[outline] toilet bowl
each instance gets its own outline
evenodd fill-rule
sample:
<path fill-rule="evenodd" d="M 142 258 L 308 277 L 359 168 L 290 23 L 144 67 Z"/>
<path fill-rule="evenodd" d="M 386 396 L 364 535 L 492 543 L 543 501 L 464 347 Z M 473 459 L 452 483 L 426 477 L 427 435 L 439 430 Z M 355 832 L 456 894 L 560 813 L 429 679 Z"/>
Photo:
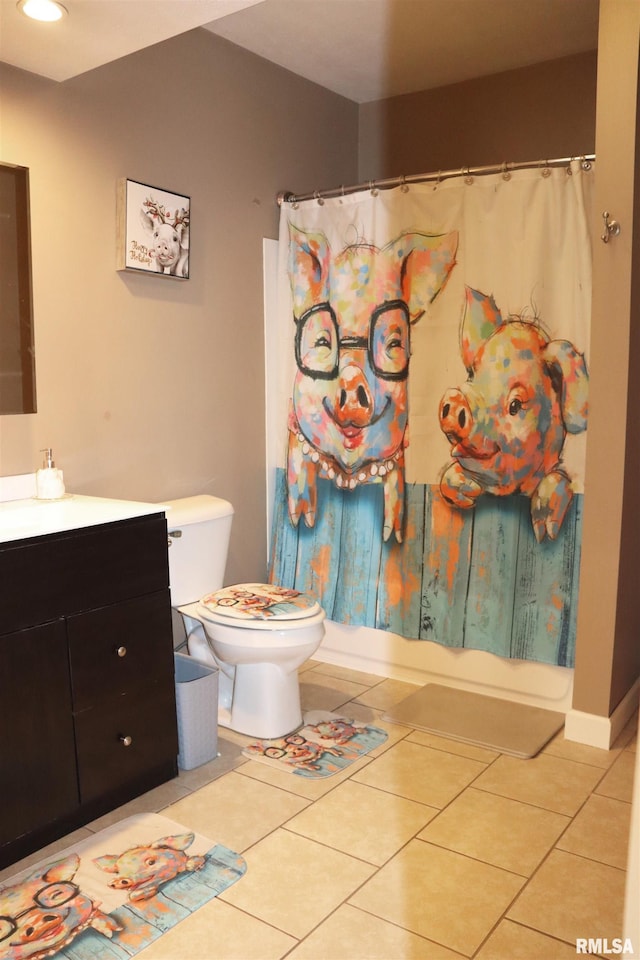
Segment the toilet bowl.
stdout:
<path fill-rule="evenodd" d="M 227 501 L 205 495 L 170 501 L 165 504 L 169 538 L 169 570 L 172 605 L 177 608 L 184 622 L 189 653 L 194 659 L 219 667 L 218 724 L 240 733 L 262 739 L 271 739 L 289 734 L 302 724 L 298 668 L 315 653 L 323 638 L 325 613 L 313 597 L 270 584 L 239 584 L 222 588 L 233 508 Z"/>
<path fill-rule="evenodd" d="M 280 588 L 265 584 L 239 584 L 207 595 L 198 602 L 179 609 L 189 629 L 188 649 L 191 655 L 204 662 L 214 663 L 220 668 L 218 722 L 238 732 L 264 739 L 271 739 L 289 734 L 303 723 L 297 669 L 315 653 L 324 635 L 325 612 L 312 597 L 291 591 L 289 599 L 283 602 Z M 193 628 L 196 620 L 201 629 Z"/>

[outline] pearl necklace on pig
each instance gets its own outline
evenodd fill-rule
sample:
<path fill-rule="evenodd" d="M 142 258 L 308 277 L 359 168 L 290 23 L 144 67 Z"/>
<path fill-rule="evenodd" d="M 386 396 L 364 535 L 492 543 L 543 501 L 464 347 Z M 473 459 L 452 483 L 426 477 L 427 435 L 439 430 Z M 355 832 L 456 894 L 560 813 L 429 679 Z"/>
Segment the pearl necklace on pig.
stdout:
<path fill-rule="evenodd" d="M 386 476 L 394 470 L 403 457 L 404 451 L 403 446 L 395 452 L 392 457 L 386 458 L 381 462 L 372 462 L 365 465 L 354 473 L 344 470 L 335 459 L 327 455 L 313 446 L 301 432 L 293 431 L 300 446 L 303 456 L 318 466 L 321 477 L 332 480 L 339 489 L 354 490 L 359 484 L 375 482 L 383 482 Z"/>
<path fill-rule="evenodd" d="M 79 924 L 72 930 L 67 938 L 63 942 L 59 943 L 53 948 L 40 951 L 32 956 L 31 960 L 40 960 L 40 958 L 51 957 L 58 955 L 60 951 L 72 942 L 82 931 L 91 926 L 94 918 L 91 916 L 85 921 Z"/>

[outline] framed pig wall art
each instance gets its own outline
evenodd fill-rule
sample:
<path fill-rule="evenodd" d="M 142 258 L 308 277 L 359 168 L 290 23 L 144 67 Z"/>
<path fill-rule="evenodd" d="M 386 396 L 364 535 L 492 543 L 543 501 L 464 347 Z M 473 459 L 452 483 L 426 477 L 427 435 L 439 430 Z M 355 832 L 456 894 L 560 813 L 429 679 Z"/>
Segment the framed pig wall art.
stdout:
<path fill-rule="evenodd" d="M 190 197 L 178 194 L 129 179 L 120 179 L 117 184 L 117 269 L 146 273 L 174 279 L 185 280 L 189 277 Z"/>

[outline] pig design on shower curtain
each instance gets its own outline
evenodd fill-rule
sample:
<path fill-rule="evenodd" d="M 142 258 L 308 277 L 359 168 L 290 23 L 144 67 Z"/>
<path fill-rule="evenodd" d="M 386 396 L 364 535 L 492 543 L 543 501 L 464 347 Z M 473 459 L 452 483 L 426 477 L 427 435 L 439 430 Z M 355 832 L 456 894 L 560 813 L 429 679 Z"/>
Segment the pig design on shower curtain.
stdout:
<path fill-rule="evenodd" d="M 458 235 L 455 231 L 440 236 L 408 231 L 381 248 L 365 243 L 356 243 L 333 254 L 325 234 L 304 232 L 289 224 L 289 275 L 293 303 L 296 370 L 288 422 L 287 490 L 289 518 L 296 527 L 301 517 L 309 528 L 315 526 L 317 509 L 317 478 L 331 479 L 338 489 L 349 491 L 362 484 L 383 484 L 384 500 L 383 540 L 394 534 L 398 542 L 402 542 L 404 513 L 404 451 L 408 441 L 408 404 L 407 385 L 410 355 L 410 327 L 422 316 L 444 286 L 455 263 Z"/>
<path fill-rule="evenodd" d="M 546 339 L 538 323 L 515 317 L 503 318 L 493 299 L 467 286 L 465 311 L 461 331 L 461 356 L 469 378 L 462 387 L 448 390 L 440 402 L 440 426 L 452 446 L 453 461 L 443 471 L 440 488 L 445 500 L 459 508 L 471 508 L 483 492 L 501 496 L 520 492 L 530 497 L 533 529 L 537 541 L 556 539 L 573 496 L 570 479 L 561 462 L 566 433 L 575 434 L 587 429 L 588 401 L 588 375 L 585 360 L 570 341 Z"/>

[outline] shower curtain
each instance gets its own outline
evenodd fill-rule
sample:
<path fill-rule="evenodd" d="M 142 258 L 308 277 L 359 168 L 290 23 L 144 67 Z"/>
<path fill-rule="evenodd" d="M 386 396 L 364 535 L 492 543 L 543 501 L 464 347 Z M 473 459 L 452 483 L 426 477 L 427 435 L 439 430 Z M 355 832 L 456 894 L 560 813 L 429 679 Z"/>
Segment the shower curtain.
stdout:
<path fill-rule="evenodd" d="M 271 581 L 316 595 L 333 621 L 387 629 L 408 638 L 489 651 L 500 656 L 573 666 L 588 409 L 588 367 L 591 285 L 591 253 L 588 223 L 593 176 L 591 164 L 576 160 L 564 167 L 541 167 L 438 181 L 281 204 L 277 305 L 278 370 L 269 380 L 280 434 L 269 573 Z"/>

